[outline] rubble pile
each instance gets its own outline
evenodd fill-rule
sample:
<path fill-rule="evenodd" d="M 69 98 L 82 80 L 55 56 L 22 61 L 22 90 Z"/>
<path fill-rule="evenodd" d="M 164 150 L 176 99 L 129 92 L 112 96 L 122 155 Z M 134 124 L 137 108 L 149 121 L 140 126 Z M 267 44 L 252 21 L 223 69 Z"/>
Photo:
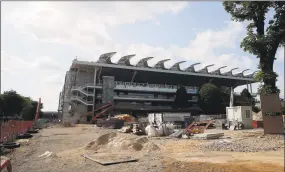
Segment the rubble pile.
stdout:
<path fill-rule="evenodd" d="M 204 149 L 212 151 L 222 151 L 243 152 L 251 152 L 268 151 L 272 151 L 277 150 L 284 147 L 284 138 L 281 137 L 283 136 L 265 136 L 263 137 L 257 137 L 240 139 L 234 140 L 228 139 L 220 140 L 216 140 L 210 143 L 206 143 L 201 145 L 201 149 Z"/>

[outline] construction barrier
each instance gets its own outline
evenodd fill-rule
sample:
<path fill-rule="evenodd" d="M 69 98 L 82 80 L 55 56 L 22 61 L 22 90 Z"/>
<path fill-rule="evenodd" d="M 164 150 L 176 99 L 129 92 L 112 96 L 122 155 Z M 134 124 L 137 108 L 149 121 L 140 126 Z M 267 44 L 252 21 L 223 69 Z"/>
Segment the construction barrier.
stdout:
<path fill-rule="evenodd" d="M 9 122 L 5 122 L 1 124 L 0 132 L 1 132 L 0 138 L 0 142 L 4 142 L 4 143 L 9 141 L 13 141 L 17 136 L 17 135 L 25 133 L 33 126 L 33 121 L 28 121 L 12 120 L 7 121 Z"/>

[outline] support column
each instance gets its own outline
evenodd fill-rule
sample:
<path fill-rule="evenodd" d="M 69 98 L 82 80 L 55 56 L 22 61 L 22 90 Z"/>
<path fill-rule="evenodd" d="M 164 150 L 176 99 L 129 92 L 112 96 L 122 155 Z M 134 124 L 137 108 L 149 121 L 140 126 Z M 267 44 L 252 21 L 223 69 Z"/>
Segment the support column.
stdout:
<path fill-rule="evenodd" d="M 133 82 L 137 73 L 137 71 L 134 71 L 133 76 L 132 74 L 131 84 Z"/>
<path fill-rule="evenodd" d="M 96 87 L 96 78 L 97 70 L 98 70 L 95 66 L 94 71 L 94 78 L 93 82 L 94 88 L 93 103 L 92 114 L 95 115 L 95 111 L 94 113 L 95 110 L 95 106 L 96 94 L 95 85 Z"/>
<path fill-rule="evenodd" d="M 250 83 L 250 92 L 252 95 L 252 83 Z"/>

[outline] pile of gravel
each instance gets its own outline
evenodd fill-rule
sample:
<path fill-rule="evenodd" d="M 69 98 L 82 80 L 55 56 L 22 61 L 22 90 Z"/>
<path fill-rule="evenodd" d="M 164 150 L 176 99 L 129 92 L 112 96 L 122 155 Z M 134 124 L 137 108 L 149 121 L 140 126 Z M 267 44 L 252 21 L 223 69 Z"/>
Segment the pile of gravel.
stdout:
<path fill-rule="evenodd" d="M 266 136 L 264 137 L 257 137 L 247 138 L 236 140 L 232 139 L 220 140 L 216 140 L 210 143 L 208 143 L 202 144 L 200 148 L 205 150 L 216 151 L 222 151 L 243 152 L 249 152 L 268 151 L 272 151 L 277 150 L 284 147 L 284 136 Z"/>

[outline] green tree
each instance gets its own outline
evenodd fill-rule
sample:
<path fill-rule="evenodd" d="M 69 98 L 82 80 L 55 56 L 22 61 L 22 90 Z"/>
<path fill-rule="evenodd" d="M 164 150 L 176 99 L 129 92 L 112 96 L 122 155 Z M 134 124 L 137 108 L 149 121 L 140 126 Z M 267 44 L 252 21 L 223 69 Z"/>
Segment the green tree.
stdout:
<path fill-rule="evenodd" d="M 187 92 L 185 87 L 183 86 L 181 86 L 177 89 L 175 98 L 173 106 L 174 109 L 183 108 L 187 108 L 189 106 Z"/>
<path fill-rule="evenodd" d="M 223 87 L 225 88 L 220 88 L 220 91 L 223 104 L 222 102 L 222 104 L 224 109 L 226 109 L 226 107 L 228 107 L 230 103 L 230 95 L 231 91 L 230 88 Z"/>
<path fill-rule="evenodd" d="M 223 100 L 221 92 L 219 88 L 213 84 L 211 83 L 207 83 L 203 85 L 202 85 L 199 91 L 199 104 L 200 106 L 206 114 L 213 114 L 220 113 L 225 111 L 223 104 Z"/>
<path fill-rule="evenodd" d="M 18 94 L 17 93 L 16 91 L 12 90 L 8 91 L 5 91 L 1 96 L 3 103 L 2 115 L 6 116 L 10 116 L 19 115 L 23 109 L 28 103 L 28 100 L 22 96 Z"/>
<path fill-rule="evenodd" d="M 245 51 L 257 56 L 259 59 L 259 71 L 256 78 L 263 82 L 263 85 L 259 89 L 260 94 L 264 95 L 274 93 L 279 93 L 279 90 L 276 85 L 277 78 L 277 74 L 273 70 L 273 66 L 275 58 L 276 53 L 279 47 L 285 43 L 285 2 L 279 1 L 237 1 L 228 1 L 223 3 L 225 10 L 232 16 L 232 20 L 241 22 L 246 21 L 250 24 L 247 25 L 247 35 L 241 43 L 241 47 Z M 268 23 L 268 27 L 265 27 L 266 23 L 266 15 L 270 10 L 274 11 L 274 15 L 270 18 Z"/>
<path fill-rule="evenodd" d="M 37 101 L 33 101 L 31 100 L 27 106 L 23 109 L 22 116 L 23 120 L 27 120 L 27 121 L 35 119 L 36 112 L 38 104 L 38 102 Z M 40 110 L 43 108 L 43 104 L 41 102 L 39 113 L 39 117 L 41 118 L 43 114 L 44 113 Z"/>
<path fill-rule="evenodd" d="M 240 96 L 235 96 L 234 100 L 234 104 L 237 106 L 250 106 L 254 107 L 255 105 L 255 100 L 249 92 L 248 89 L 246 89 L 246 88 L 242 90 L 240 94 Z"/>
<path fill-rule="evenodd" d="M 2 96 L 0 96 L 0 116 L 1 116 L 3 112 L 4 102 Z"/>

